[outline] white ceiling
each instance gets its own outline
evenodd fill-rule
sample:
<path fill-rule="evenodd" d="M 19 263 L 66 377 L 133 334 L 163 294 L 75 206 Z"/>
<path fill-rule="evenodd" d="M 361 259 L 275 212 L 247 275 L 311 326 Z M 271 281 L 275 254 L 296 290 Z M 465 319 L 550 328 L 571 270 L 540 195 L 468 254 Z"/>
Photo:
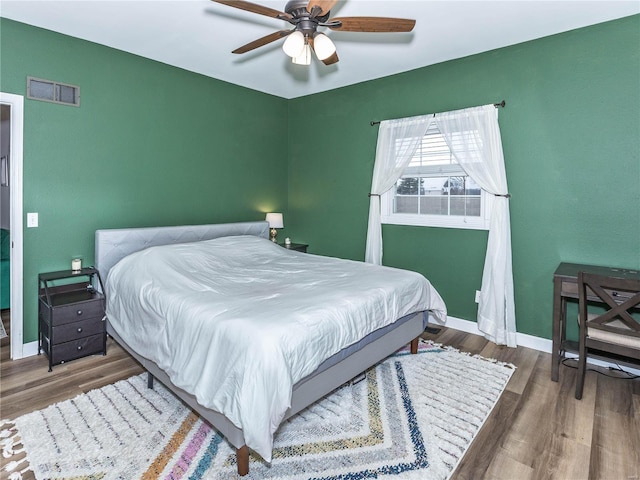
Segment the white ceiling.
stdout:
<path fill-rule="evenodd" d="M 498 1 L 466 0 L 342 0 L 332 9 L 331 16 L 386 16 L 417 19 L 416 26 L 412 33 L 367 33 L 327 32 L 337 46 L 340 62 L 327 67 L 314 58 L 310 66 L 293 65 L 281 49 L 281 40 L 242 55 L 231 54 L 232 50 L 253 40 L 278 30 L 292 28 L 287 22 L 233 8 L 207 0 L 78 0 L 74 1 L 44 0 L 0 0 L 0 16 L 91 41 L 225 81 L 285 98 L 292 98 L 332 89 L 502 47 L 585 26 L 640 13 L 640 0 L 606 0 L 594 1 L 572 0 L 506 0 Z M 287 0 L 256 0 L 252 2 L 283 11 Z"/>

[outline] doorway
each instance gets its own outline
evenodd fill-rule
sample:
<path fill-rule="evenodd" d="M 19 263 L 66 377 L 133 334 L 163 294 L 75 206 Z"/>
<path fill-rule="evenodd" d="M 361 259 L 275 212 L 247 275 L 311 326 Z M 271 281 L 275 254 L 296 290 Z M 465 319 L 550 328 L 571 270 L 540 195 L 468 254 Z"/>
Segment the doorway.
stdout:
<path fill-rule="evenodd" d="M 2 291 L 2 318 L 10 317 L 9 333 L 10 337 L 10 355 L 13 360 L 24 357 L 23 346 L 23 233 L 22 229 L 23 205 L 23 113 L 24 101 L 22 96 L 0 92 L 0 157 L 3 161 L 0 166 L 1 186 L 0 202 L 2 235 L 5 242 L 2 249 L 2 278 L 0 287 Z M 7 278 L 9 282 L 8 289 L 6 284 Z M 4 314 L 8 309 L 8 315 Z"/>

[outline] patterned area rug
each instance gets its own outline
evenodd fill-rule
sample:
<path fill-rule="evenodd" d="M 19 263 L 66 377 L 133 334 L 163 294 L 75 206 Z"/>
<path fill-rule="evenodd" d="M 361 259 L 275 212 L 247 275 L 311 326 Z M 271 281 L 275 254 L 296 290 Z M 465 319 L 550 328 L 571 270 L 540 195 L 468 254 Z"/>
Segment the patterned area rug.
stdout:
<path fill-rule="evenodd" d="M 344 386 L 283 424 L 277 432 L 272 462 L 269 466 L 258 457 L 251 457 L 249 479 L 296 479 L 351 480 L 377 478 L 400 479 L 448 479 L 496 403 L 514 371 L 512 366 L 464 354 L 455 350 L 423 342 L 416 356 L 403 349 L 366 373 L 364 381 Z M 237 479 L 234 451 L 219 434 L 196 416 L 157 382 L 154 391 L 146 388 L 145 374 L 90 392 L 16 419 L 12 428 L 2 433 L 2 437 L 14 436 L 5 442 L 5 450 L 20 453 L 22 443 L 27 453 L 24 463 L 13 462 L 9 464 L 16 472 L 30 467 L 37 478 L 94 479 Z"/>

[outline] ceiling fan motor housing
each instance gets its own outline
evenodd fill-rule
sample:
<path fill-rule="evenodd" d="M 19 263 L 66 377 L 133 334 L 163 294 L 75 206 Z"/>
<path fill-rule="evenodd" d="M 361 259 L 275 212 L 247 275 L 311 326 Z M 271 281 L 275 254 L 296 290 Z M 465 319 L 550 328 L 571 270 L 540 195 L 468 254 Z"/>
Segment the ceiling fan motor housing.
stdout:
<path fill-rule="evenodd" d="M 290 0 L 285 7 L 285 12 L 289 14 L 293 17 L 289 22 L 296 26 L 295 30 L 299 31 L 306 36 L 312 36 L 316 32 L 318 25 L 326 21 L 329 17 L 330 12 L 328 10 L 324 15 L 319 16 L 320 10 L 314 15 L 307 10 L 308 1 L 302 0 Z"/>
<path fill-rule="evenodd" d="M 285 12 L 290 14 L 295 17 L 300 16 L 303 12 L 307 12 L 307 16 L 309 14 L 307 10 L 308 1 L 302 0 L 290 0 L 285 6 Z"/>

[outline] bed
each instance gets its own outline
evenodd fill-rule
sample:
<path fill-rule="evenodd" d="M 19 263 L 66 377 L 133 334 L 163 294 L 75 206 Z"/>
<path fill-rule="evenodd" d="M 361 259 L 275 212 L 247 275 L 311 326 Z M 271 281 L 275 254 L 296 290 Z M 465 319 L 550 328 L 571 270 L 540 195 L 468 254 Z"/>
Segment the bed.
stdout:
<path fill-rule="evenodd" d="M 411 341 L 413 349 L 426 326 L 430 315 L 443 323 L 447 310 L 440 296 L 423 276 L 410 272 L 286 250 L 268 240 L 268 222 L 243 222 L 226 224 L 132 229 L 100 230 L 96 231 L 96 265 L 106 286 L 108 333 L 149 371 L 149 386 L 156 377 L 220 432 L 236 448 L 238 473 L 245 476 L 249 468 L 249 448 L 270 462 L 273 436 L 279 424 Z"/>

